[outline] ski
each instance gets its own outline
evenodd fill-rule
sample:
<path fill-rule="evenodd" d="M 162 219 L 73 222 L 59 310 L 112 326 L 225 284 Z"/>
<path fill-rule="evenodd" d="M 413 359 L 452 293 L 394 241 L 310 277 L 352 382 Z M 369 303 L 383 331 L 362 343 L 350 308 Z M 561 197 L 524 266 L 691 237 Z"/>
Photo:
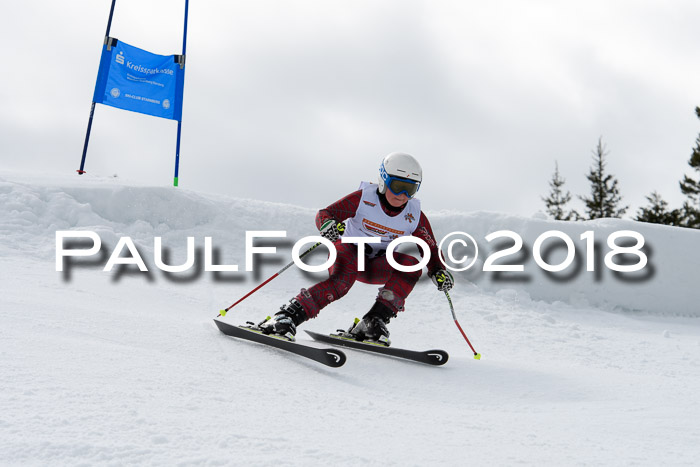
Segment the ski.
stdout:
<path fill-rule="evenodd" d="M 249 326 L 241 326 L 231 325 L 215 319 L 214 321 L 221 332 L 231 337 L 243 339 L 271 346 L 318 362 L 331 367 L 341 367 L 346 361 L 346 356 L 342 351 L 335 349 L 322 349 L 309 346 L 294 341 L 290 341 L 282 337 L 265 334 Z"/>
<path fill-rule="evenodd" d="M 417 351 L 405 349 L 389 347 L 383 345 L 363 342 L 358 341 L 351 337 L 346 337 L 340 334 L 331 334 L 327 335 L 305 330 L 313 339 L 322 342 L 381 354 L 437 366 L 445 364 L 449 357 L 448 353 L 442 350 L 437 350 Z"/>

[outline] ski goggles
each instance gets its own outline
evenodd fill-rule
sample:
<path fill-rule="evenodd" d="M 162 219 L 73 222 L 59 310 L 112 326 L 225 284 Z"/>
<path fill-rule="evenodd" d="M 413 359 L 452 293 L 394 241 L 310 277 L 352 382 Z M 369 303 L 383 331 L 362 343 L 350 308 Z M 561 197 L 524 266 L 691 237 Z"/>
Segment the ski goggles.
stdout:
<path fill-rule="evenodd" d="M 418 190 L 420 186 L 420 182 L 415 181 L 403 178 L 396 177 L 392 176 L 384 177 L 385 184 L 393 194 L 398 196 L 402 194 L 406 194 L 410 198 L 412 198 Z"/>

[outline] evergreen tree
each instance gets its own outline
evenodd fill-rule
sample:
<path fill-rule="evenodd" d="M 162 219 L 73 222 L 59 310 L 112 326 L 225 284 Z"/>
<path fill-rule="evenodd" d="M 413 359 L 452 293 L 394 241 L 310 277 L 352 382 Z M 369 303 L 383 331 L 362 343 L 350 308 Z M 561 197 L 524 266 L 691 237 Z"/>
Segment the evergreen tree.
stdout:
<path fill-rule="evenodd" d="M 658 192 L 654 191 L 651 195 L 646 197 L 650 204 L 649 207 L 640 208 L 636 218 L 637 221 L 652 223 L 675 226 L 680 226 L 682 221 L 682 215 L 681 210 L 678 209 L 668 210 L 668 203 L 664 200 Z"/>
<path fill-rule="evenodd" d="M 683 207 L 683 214 L 684 220 L 683 225 L 687 227 L 700 228 L 700 181 L 697 180 L 685 174 L 683 179 L 680 183 L 681 192 L 688 198 Z M 700 135 L 696 140 L 696 145 L 692 153 L 688 164 L 696 171 L 700 173 Z M 695 108 L 696 115 L 700 118 L 700 107 Z"/>
<path fill-rule="evenodd" d="M 689 201 L 685 201 L 680 211 L 681 215 L 681 219 L 680 226 L 684 227 L 700 229 L 700 212 L 695 204 L 691 204 Z"/>
<path fill-rule="evenodd" d="M 574 210 L 570 210 L 567 212 L 565 208 L 567 203 L 571 200 L 571 195 L 569 191 L 563 192 L 563 187 L 565 180 L 560 175 L 557 162 L 555 162 L 555 171 L 552 178 L 549 183 L 551 190 L 548 197 L 541 197 L 547 207 L 546 212 L 556 220 L 563 220 L 567 221 L 572 220 L 577 220 L 579 217 L 578 213 Z"/>
<path fill-rule="evenodd" d="M 594 156 L 594 164 L 587 177 L 591 184 L 591 197 L 587 198 L 582 196 L 579 198 L 585 203 L 587 215 L 589 219 L 595 219 L 607 217 L 620 218 L 626 211 L 629 206 L 620 207 L 621 197 L 619 193 L 618 180 L 611 175 L 605 173 L 605 161 L 604 159 L 607 153 L 600 137 L 596 148 L 593 152 Z"/>

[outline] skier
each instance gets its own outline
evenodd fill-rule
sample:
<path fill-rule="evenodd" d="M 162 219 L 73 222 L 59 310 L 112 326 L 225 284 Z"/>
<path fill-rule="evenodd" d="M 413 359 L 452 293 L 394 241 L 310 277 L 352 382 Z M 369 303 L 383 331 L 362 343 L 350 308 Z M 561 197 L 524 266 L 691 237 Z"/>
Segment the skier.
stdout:
<path fill-rule="evenodd" d="M 430 259 L 427 265 L 428 274 L 440 291 L 449 291 L 454 283 L 452 275 L 443 268 L 438 256 L 438 249 L 429 221 L 420 208 L 420 201 L 414 197 L 422 182 L 422 168 L 414 157 L 408 154 L 395 152 L 386 156 L 381 163 L 378 184 L 363 182 L 359 189 L 318 212 L 315 223 L 321 235 L 334 243 L 338 257 L 329 270 L 329 278 L 301 291 L 273 316 L 258 325 L 265 334 L 275 334 L 294 340 L 297 326 L 318 315 L 321 309 L 347 294 L 355 281 L 382 286 L 371 309 L 349 329 L 348 334 L 358 340 L 390 345 L 387 324 L 403 310 L 405 301 L 421 275 L 421 271 L 403 272 L 391 267 L 385 255 L 387 246 L 395 238 L 412 235 L 425 241 L 430 249 Z M 341 243 L 341 235 L 353 237 L 380 237 L 381 243 L 365 244 L 365 271 L 358 271 L 358 253 L 356 243 Z M 393 256 L 397 263 L 404 266 L 414 266 L 420 261 L 409 255 L 394 251 Z"/>

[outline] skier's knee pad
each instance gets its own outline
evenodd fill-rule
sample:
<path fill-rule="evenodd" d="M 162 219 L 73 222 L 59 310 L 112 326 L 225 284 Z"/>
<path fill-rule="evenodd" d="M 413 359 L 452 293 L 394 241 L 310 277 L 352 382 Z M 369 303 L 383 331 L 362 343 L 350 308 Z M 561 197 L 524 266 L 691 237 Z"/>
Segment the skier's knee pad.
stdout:
<path fill-rule="evenodd" d="M 391 290 L 384 287 L 381 287 L 378 292 L 377 300 L 385 305 L 389 308 L 396 313 L 400 312 L 404 310 L 405 298 L 399 296 Z"/>

